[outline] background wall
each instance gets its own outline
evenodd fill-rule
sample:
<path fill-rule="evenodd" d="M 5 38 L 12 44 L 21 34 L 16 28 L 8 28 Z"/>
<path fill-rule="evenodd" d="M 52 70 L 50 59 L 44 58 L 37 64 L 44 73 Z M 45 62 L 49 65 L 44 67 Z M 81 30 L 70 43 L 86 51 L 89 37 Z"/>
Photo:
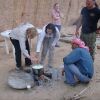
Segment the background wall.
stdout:
<path fill-rule="evenodd" d="M 61 8 L 61 12 L 63 13 L 64 17 L 62 20 L 63 25 L 64 25 L 66 28 L 68 24 L 79 16 L 79 13 L 81 9 L 85 4 L 85 0 L 0 0 L 0 31 L 7 30 L 5 29 L 10 29 L 14 27 L 20 23 L 23 22 L 27 22 L 27 21 L 32 23 L 33 24 L 38 27 L 42 27 L 45 24 L 51 21 L 51 14 L 50 14 L 53 4 L 57 2 L 59 3 Z M 100 4 L 100 0 L 97 0 L 99 4 Z"/>

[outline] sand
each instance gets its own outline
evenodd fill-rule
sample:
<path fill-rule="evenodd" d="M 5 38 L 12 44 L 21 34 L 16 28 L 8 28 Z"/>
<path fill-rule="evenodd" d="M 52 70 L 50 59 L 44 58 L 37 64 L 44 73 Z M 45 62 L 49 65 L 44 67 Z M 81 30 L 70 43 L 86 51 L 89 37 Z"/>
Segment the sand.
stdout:
<path fill-rule="evenodd" d="M 80 100 L 100 100 L 100 71 L 100 49 L 97 49 L 96 52 L 94 66 L 95 71 L 93 79 L 89 85 L 83 85 L 81 84 L 75 87 L 72 87 L 68 85 L 64 84 L 63 79 L 59 81 L 55 81 L 53 85 L 51 86 L 38 86 L 28 90 L 17 90 L 10 88 L 7 84 L 8 75 L 10 70 L 15 68 L 15 64 L 11 48 L 11 45 L 10 46 L 10 53 L 11 54 L 7 55 L 4 48 L 0 48 L 0 100 L 32 100 L 67 100 L 68 97 L 78 93 L 82 90 L 87 87 L 91 87 L 85 92 L 84 96 L 86 96 Z M 71 48 L 70 44 L 64 43 L 60 43 L 60 47 L 55 49 L 55 58 L 54 67 L 58 67 L 62 66 L 63 62 L 62 61 L 63 57 L 68 54 L 71 50 Z M 10 43 L 9 41 L 9 44 L 12 44 Z"/>

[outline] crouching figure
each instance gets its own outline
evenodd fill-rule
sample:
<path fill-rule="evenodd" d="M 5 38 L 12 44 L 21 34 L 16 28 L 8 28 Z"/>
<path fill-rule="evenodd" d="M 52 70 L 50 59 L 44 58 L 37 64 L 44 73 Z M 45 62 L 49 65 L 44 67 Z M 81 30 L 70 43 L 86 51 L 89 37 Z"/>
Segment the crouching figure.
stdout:
<path fill-rule="evenodd" d="M 84 42 L 82 40 L 75 38 L 74 38 L 71 43 L 72 47 L 72 50 L 70 54 L 63 58 L 64 65 L 65 77 L 66 81 L 64 82 L 66 83 L 73 86 L 74 85 L 75 85 L 80 82 L 81 83 L 87 83 L 85 84 L 89 83 L 92 77 L 94 72 L 93 63 L 92 57 L 90 55 L 88 47 L 86 47 Z"/>

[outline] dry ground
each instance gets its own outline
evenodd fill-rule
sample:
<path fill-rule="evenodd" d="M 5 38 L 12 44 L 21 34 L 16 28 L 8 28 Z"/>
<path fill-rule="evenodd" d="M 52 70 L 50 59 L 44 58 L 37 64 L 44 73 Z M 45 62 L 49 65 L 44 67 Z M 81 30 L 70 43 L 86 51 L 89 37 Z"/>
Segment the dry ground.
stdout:
<path fill-rule="evenodd" d="M 33 88 L 30 90 L 17 90 L 10 88 L 7 84 L 7 79 L 9 70 L 13 69 L 15 66 L 14 60 L 13 57 L 12 52 L 10 49 L 10 53 L 8 56 L 5 52 L 4 48 L 0 48 L 0 100 L 31 100 L 65 100 L 64 97 L 67 98 L 69 96 L 79 92 L 83 89 L 89 86 L 90 88 L 86 91 L 85 95 L 86 97 L 81 100 L 100 100 L 100 69 L 100 50 L 97 50 L 96 52 L 96 56 L 94 64 L 95 72 L 94 78 L 88 86 L 81 85 L 75 86 L 77 87 L 72 87 L 64 84 L 63 81 L 54 82 L 56 83 L 51 87 L 41 87 L 41 86 Z M 60 48 L 56 48 L 55 57 L 55 67 L 58 67 L 62 65 L 62 59 L 65 55 L 69 53 L 71 49 L 70 50 L 70 45 L 65 43 L 60 43 Z"/>

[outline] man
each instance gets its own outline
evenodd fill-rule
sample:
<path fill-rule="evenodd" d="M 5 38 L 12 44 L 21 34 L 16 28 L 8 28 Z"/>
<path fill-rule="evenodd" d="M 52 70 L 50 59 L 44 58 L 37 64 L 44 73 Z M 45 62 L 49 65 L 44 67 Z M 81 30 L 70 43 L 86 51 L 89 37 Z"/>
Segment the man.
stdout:
<path fill-rule="evenodd" d="M 100 20 L 100 10 L 97 5 L 95 0 L 86 0 L 86 7 L 85 7 L 81 10 L 81 14 L 79 20 L 77 24 L 76 31 L 75 33 L 77 37 L 79 34 L 79 29 L 81 25 L 82 27 L 81 32 L 81 36 L 80 37 L 85 43 L 89 48 L 90 53 L 94 61 L 95 46 L 96 39 L 96 35 L 97 25 L 99 18 Z"/>
<path fill-rule="evenodd" d="M 51 23 L 49 23 L 49 24 L 43 27 L 43 31 L 39 34 L 37 45 L 37 49 L 36 50 L 37 54 L 40 53 L 41 45 L 43 44 L 41 56 L 41 61 L 40 62 L 43 66 L 44 64 L 44 63 L 47 53 L 49 53 L 48 58 L 48 65 L 46 65 L 50 68 L 53 67 L 53 63 L 54 53 L 55 46 L 60 37 L 59 31 L 57 27 L 55 27 L 55 25 Z"/>
<path fill-rule="evenodd" d="M 13 29 L 10 34 L 10 39 L 15 49 L 15 54 L 16 66 L 16 70 L 21 70 L 22 69 L 21 56 L 21 51 L 25 58 L 25 65 L 28 66 L 29 66 L 33 63 L 31 62 L 36 60 L 36 57 L 30 56 L 30 49 L 28 41 L 28 37 L 30 39 L 34 38 L 37 34 L 37 31 L 33 25 L 29 23 L 24 23 L 20 25 Z"/>
<path fill-rule="evenodd" d="M 93 75 L 94 70 L 93 67 L 93 61 L 88 50 L 88 47 L 85 46 L 84 42 L 79 39 L 76 38 L 72 40 L 72 51 L 68 56 L 64 57 L 63 61 L 64 63 L 64 68 L 66 81 L 64 82 L 70 85 L 74 85 L 72 86 L 76 85 L 79 81 L 82 83 L 89 83 L 89 82 L 91 79 Z"/>

